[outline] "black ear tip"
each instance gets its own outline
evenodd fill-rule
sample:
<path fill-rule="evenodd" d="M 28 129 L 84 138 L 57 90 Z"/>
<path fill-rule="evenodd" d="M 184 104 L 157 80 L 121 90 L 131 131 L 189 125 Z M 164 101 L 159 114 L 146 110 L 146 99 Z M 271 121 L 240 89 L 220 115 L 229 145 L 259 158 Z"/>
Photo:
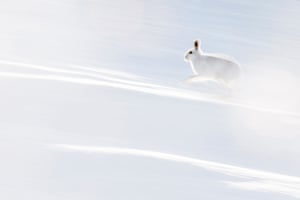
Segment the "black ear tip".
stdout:
<path fill-rule="evenodd" d="M 195 45 L 197 42 L 198 46 L 200 44 L 200 40 L 199 39 L 195 39 L 194 41 Z"/>
<path fill-rule="evenodd" d="M 197 40 L 195 40 L 194 43 L 195 48 L 197 49 L 199 46 L 199 41 Z"/>

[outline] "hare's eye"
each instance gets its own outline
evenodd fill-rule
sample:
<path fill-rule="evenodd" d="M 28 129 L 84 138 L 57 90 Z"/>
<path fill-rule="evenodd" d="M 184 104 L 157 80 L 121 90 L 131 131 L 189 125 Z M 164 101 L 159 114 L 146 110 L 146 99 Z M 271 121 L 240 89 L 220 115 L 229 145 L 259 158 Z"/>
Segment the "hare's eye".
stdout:
<path fill-rule="evenodd" d="M 189 51 L 189 54 L 192 54 L 192 51 Z"/>

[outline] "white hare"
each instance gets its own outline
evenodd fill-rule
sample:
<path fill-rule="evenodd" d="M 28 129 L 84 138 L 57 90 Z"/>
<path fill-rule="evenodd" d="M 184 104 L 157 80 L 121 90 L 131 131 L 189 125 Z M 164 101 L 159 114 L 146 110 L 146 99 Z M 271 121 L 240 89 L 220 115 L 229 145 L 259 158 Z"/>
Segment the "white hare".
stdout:
<path fill-rule="evenodd" d="M 196 40 L 194 42 L 194 48 L 187 51 L 184 57 L 184 60 L 190 63 L 195 76 L 189 79 L 189 82 L 198 81 L 203 81 L 210 80 L 220 82 L 229 85 L 233 82 L 239 79 L 241 72 L 240 65 L 234 60 L 221 55 L 209 54 L 203 53 L 199 46 L 200 41 Z"/>

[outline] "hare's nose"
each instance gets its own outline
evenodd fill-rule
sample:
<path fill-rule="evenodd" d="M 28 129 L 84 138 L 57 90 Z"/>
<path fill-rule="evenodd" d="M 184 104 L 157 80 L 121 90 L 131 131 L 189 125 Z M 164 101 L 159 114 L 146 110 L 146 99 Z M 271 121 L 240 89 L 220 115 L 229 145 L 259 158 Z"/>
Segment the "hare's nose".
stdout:
<path fill-rule="evenodd" d="M 184 58 L 185 61 L 189 60 L 188 59 L 188 55 L 185 55 Z"/>

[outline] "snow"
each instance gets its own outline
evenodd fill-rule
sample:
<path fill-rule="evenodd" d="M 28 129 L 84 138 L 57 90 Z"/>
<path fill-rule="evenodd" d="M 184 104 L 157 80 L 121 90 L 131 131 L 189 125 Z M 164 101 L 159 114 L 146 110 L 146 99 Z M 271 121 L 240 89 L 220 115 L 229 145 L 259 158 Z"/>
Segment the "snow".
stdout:
<path fill-rule="evenodd" d="M 136 0 L 118 1 L 61 1 L 13 0 L 1 2 L 0 11 L 0 91 L 2 95 L 0 101 L 0 199 L 7 199 L 182 199 L 300 199 L 300 149 L 299 145 L 300 133 L 299 53 L 300 47 L 299 1 L 253 1 L 243 2 L 235 0 L 194 1 L 190 2 L 176 1 L 140 1 Z M 187 84 L 183 81 L 193 74 L 188 64 L 183 61 L 183 55 L 195 38 L 200 38 L 205 52 L 220 53 L 232 56 L 240 63 L 243 70 L 243 79 L 235 90 L 231 91 L 214 83 Z"/>

